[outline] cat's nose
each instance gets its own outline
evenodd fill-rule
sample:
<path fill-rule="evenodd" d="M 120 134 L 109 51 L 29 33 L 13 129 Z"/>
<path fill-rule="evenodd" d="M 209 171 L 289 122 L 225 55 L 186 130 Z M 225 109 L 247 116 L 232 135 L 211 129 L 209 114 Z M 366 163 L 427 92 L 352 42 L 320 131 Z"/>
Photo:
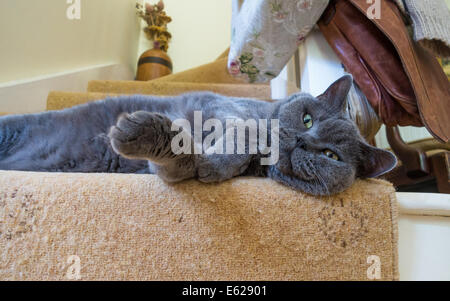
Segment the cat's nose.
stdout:
<path fill-rule="evenodd" d="M 304 150 L 306 150 L 307 146 L 307 145 L 304 139 L 300 137 L 297 137 L 297 141 L 296 146 Z"/>

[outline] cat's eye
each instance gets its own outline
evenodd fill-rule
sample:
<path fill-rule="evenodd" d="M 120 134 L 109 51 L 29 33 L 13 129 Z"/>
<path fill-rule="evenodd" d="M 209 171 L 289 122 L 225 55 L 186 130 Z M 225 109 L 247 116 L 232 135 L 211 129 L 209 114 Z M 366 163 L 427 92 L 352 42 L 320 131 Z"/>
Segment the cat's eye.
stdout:
<path fill-rule="evenodd" d="M 328 149 L 323 152 L 328 158 L 329 158 L 333 160 L 339 161 L 339 156 L 330 150 Z"/>
<path fill-rule="evenodd" d="M 309 114 L 305 114 L 303 117 L 303 121 L 306 128 L 308 129 L 312 128 L 313 124 L 313 120 L 311 115 Z"/>

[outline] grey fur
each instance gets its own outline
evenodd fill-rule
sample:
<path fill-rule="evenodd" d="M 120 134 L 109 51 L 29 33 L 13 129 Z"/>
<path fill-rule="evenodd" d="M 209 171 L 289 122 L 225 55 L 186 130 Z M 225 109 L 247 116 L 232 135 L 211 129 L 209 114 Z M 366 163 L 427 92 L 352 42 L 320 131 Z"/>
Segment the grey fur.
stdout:
<path fill-rule="evenodd" d="M 220 182 L 239 175 L 266 176 L 299 190 L 316 195 L 327 195 L 339 192 L 349 187 L 357 177 L 373 177 L 383 174 L 394 167 L 397 159 L 390 153 L 367 145 L 346 112 L 346 97 L 353 79 L 347 75 L 339 80 L 317 99 L 308 94 L 301 93 L 293 95 L 284 100 L 272 103 L 253 100 L 227 97 L 207 92 L 200 92 L 165 98 L 139 95 L 110 98 L 60 111 L 53 111 L 36 114 L 6 116 L 0 118 L 0 170 L 82 172 L 155 173 L 168 182 L 175 182 L 194 177 L 204 182 Z M 170 148 L 170 141 L 177 133 L 170 130 L 172 121 L 181 118 L 187 119 L 193 124 L 193 111 L 202 111 L 204 120 L 215 118 L 225 123 L 227 118 L 256 119 L 280 119 L 280 161 L 274 166 L 263 166 L 258 163 L 263 154 L 205 155 L 175 155 Z M 306 111 L 314 119 L 313 128 L 307 129 L 302 120 Z M 340 161 L 332 160 L 323 154 L 324 149 L 329 149 L 339 155 Z M 203 133 L 204 137 L 210 133 Z"/>

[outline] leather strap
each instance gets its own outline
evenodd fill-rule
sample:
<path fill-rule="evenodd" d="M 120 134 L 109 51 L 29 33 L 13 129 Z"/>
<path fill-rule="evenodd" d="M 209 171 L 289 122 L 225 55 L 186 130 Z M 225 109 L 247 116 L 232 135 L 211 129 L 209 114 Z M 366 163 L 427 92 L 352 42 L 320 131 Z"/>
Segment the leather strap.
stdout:
<path fill-rule="evenodd" d="M 371 20 L 390 40 L 396 49 L 399 56 L 403 64 L 404 69 L 411 82 L 416 97 L 420 115 L 423 122 L 428 130 L 434 137 L 442 142 L 448 143 L 450 136 L 450 84 L 436 58 L 425 49 L 413 42 L 404 24 L 400 13 L 394 3 L 385 0 L 381 2 L 381 18 Z M 351 0 L 349 1 L 365 15 L 371 5 L 364 0 Z"/>
<path fill-rule="evenodd" d="M 348 71 L 354 75 L 354 79 L 382 120 L 387 125 L 406 125 L 423 126 L 418 110 L 410 82 L 403 69 L 401 61 L 395 53 L 395 49 L 384 35 L 361 12 L 350 3 L 344 0 L 338 0 L 336 4 L 336 12 L 329 24 L 325 24 L 324 19 L 319 22 L 319 26 L 326 39 L 339 57 Z M 324 15 L 328 13 L 328 8 Z"/>

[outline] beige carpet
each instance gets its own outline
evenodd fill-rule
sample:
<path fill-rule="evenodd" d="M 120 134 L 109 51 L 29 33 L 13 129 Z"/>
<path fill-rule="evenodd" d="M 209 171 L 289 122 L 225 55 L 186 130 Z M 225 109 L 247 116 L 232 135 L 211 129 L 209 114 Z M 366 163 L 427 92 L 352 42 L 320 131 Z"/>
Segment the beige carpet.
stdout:
<path fill-rule="evenodd" d="M 353 187 L 344 193 L 330 198 L 319 198 L 299 193 L 267 179 L 240 178 L 217 185 L 207 185 L 191 180 L 170 187 L 153 175 L 79 174 L 0 172 L 0 280 L 67 280 L 67 270 L 73 271 L 74 261 L 67 261 L 73 255 L 80 259 L 80 276 L 82 280 L 367 280 L 368 257 L 374 255 L 380 259 L 382 280 L 398 280 L 397 243 L 397 212 L 394 188 L 389 184 L 379 180 L 357 181 Z"/>
<path fill-rule="evenodd" d="M 47 101 L 46 110 L 60 110 L 82 104 L 111 97 L 119 96 L 119 94 L 109 93 L 104 93 L 82 92 L 73 92 L 55 91 L 51 91 L 47 97 Z"/>
<path fill-rule="evenodd" d="M 88 92 L 110 93 L 125 94 L 140 94 L 163 95 L 175 95 L 188 92 L 197 91 L 209 91 L 229 96 L 242 97 L 249 97 L 261 99 L 271 99 L 271 89 L 269 85 L 234 84 L 222 83 L 195 83 L 191 82 L 153 81 L 144 82 L 134 81 L 117 81 L 107 80 L 103 81 L 99 80 L 89 81 L 88 88 Z"/>
<path fill-rule="evenodd" d="M 160 82 L 164 81 L 169 82 L 185 82 L 208 83 L 217 83 L 240 84 L 246 84 L 241 80 L 237 79 L 229 74 L 227 69 L 227 65 L 228 57 L 226 57 L 217 59 L 217 60 L 210 63 L 206 64 L 181 72 L 165 76 L 151 81 L 152 82 Z"/>
<path fill-rule="evenodd" d="M 113 97 L 123 95 L 123 91 L 115 91 L 119 93 L 103 92 L 105 93 L 93 92 L 73 92 L 55 91 L 51 91 L 47 98 L 47 103 L 46 110 L 59 110 L 97 100 L 105 99 L 107 97 Z M 212 91 L 226 95 L 237 97 L 240 95 L 246 95 L 241 97 L 253 97 L 252 90 L 243 91 L 246 89 L 240 89 L 241 94 L 231 95 L 233 90 L 235 92 L 239 89 L 229 87 L 225 87 L 225 89 L 221 91 L 215 91 L 214 87 L 204 90 L 206 91 Z M 180 91 L 179 92 L 176 88 L 172 90 L 156 91 L 154 89 L 152 95 L 166 96 L 179 94 L 184 92 Z M 190 84 L 184 84 L 183 90 L 184 88 L 186 92 L 190 91 L 188 85 Z M 166 87 L 171 85 L 164 84 L 165 88 Z M 262 95 L 255 94 L 257 97 Z M 117 82 L 121 85 L 122 83 Z M 269 99 L 266 100 L 270 101 Z"/>

